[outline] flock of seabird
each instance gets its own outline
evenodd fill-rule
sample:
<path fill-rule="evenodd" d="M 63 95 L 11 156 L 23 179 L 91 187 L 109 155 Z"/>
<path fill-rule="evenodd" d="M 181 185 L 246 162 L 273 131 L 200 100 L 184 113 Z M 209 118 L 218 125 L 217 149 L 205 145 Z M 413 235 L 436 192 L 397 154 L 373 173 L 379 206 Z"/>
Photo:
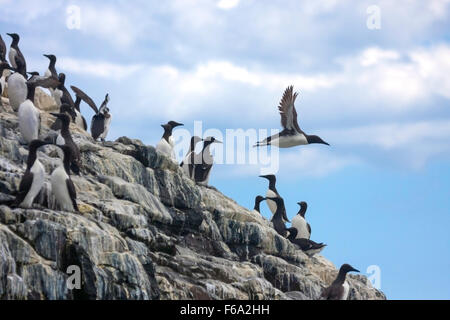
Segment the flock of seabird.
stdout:
<path fill-rule="evenodd" d="M 109 97 L 107 93 L 99 108 L 87 94 L 77 87 L 70 86 L 75 95 L 75 102 L 65 86 L 66 75 L 56 71 L 56 55 L 44 54 L 49 60 L 49 65 L 44 75 L 40 76 L 38 72 L 27 72 L 26 60 L 19 47 L 20 36 L 15 33 L 7 33 L 13 39 L 8 54 L 9 64 L 6 59 L 7 48 L 0 34 L 0 96 L 7 87 L 9 103 L 18 116 L 20 133 L 24 143 L 28 145 L 29 152 L 26 170 L 21 180 L 18 192 L 14 200 L 4 204 L 24 208 L 31 208 L 44 183 L 46 173 L 37 156 L 38 149 L 46 145 L 55 145 L 62 150 L 62 162 L 52 173 L 50 179 L 53 193 L 61 211 L 79 212 L 76 197 L 76 189 L 70 177 L 71 173 L 80 174 L 81 157 L 79 148 L 72 138 L 69 123 L 73 123 L 82 130 L 87 130 L 87 120 L 81 115 L 80 106 L 82 100 L 96 112 L 91 121 L 90 129 L 92 138 L 104 142 L 108 133 L 111 122 L 111 115 L 108 107 Z M 299 212 L 292 220 L 291 227 L 287 228 L 285 223 L 290 221 L 287 216 L 284 200 L 276 190 L 276 175 L 263 175 L 269 184 L 265 197 L 258 195 L 255 199 L 254 211 L 260 214 L 260 203 L 265 200 L 272 214 L 271 224 L 275 231 L 310 256 L 319 252 L 327 245 L 310 240 L 311 228 L 305 217 L 307 202 L 299 202 Z M 272 146 L 283 148 L 312 144 L 329 144 L 316 135 L 307 135 L 298 125 L 295 103 L 298 93 L 293 91 L 293 85 L 285 90 L 278 108 L 281 116 L 282 131 L 256 143 L 255 147 Z M 202 138 L 194 135 L 190 142 L 189 150 L 180 165 L 186 175 L 200 185 L 207 185 L 213 164 L 213 158 L 210 148 L 213 143 L 223 143 L 213 137 Z M 55 135 L 40 140 L 40 113 L 35 104 L 35 87 L 47 88 L 59 109 L 59 113 L 50 113 L 56 118 L 51 128 Z M 345 263 L 340 269 L 336 280 L 321 293 L 323 299 L 348 299 L 349 286 L 345 279 L 348 272 L 359 271 Z M 162 126 L 165 132 L 156 147 L 157 151 L 176 161 L 174 149 L 175 145 L 172 135 L 173 129 L 184 124 L 174 121 L 170 121 Z M 203 141 L 203 147 L 199 153 L 195 153 L 196 145 Z M 10 70 L 9 74 L 5 75 L 4 70 Z"/>

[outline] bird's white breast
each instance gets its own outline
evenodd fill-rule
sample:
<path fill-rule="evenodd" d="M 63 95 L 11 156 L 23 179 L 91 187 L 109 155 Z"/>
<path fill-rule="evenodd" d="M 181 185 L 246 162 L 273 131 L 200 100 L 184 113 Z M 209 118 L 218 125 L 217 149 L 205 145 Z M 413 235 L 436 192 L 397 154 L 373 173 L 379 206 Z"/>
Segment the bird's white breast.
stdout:
<path fill-rule="evenodd" d="M 271 145 L 274 145 L 279 147 L 280 148 L 287 148 L 300 145 L 304 145 L 308 144 L 306 137 L 302 134 L 294 134 L 296 135 L 279 136 L 271 141 Z"/>
<path fill-rule="evenodd" d="M 33 140 L 38 138 L 39 129 L 40 125 L 40 113 L 31 101 L 27 99 L 20 105 L 18 113 L 19 123 L 19 128 L 22 136 L 28 144 Z"/>
<path fill-rule="evenodd" d="M 347 281 L 344 281 L 343 286 L 344 290 L 343 288 L 343 294 L 341 298 L 341 300 L 347 300 L 349 293 L 349 285 Z"/>
<path fill-rule="evenodd" d="M 310 237 L 310 235 L 307 227 L 307 223 L 306 221 L 301 215 L 297 214 L 292 220 L 292 227 L 296 228 L 298 232 L 296 238 L 297 239 L 304 238 L 309 239 Z"/>
<path fill-rule="evenodd" d="M 105 139 L 108 133 L 110 125 L 111 119 L 111 115 L 108 116 L 110 117 L 105 117 L 104 122 L 104 129 L 102 133 L 99 137 L 102 139 Z"/>
<path fill-rule="evenodd" d="M 38 159 L 36 159 L 30 171 L 33 173 L 33 179 L 31 187 L 26 196 L 19 206 L 23 208 L 31 208 L 34 200 L 35 198 L 39 193 L 44 183 L 45 177 L 45 172 L 44 168 Z"/>
<path fill-rule="evenodd" d="M 76 116 L 75 121 L 75 123 L 78 127 L 83 129 L 84 131 L 84 123 L 81 113 L 77 110 L 75 109 Z"/>
<path fill-rule="evenodd" d="M 17 64 L 16 63 L 15 58 L 17 54 L 17 52 L 14 48 L 10 47 L 9 55 L 8 55 L 10 63 L 11 64 L 13 68 L 17 68 Z"/>
<path fill-rule="evenodd" d="M 25 79 L 20 73 L 16 72 L 9 77 L 7 82 L 8 86 L 8 95 L 11 107 L 17 112 L 21 103 L 25 102 L 27 95 L 27 87 Z"/>
<path fill-rule="evenodd" d="M 156 147 L 156 150 L 170 157 L 174 160 L 175 160 L 175 156 L 173 150 L 173 146 L 169 144 L 166 140 L 167 139 L 162 138 L 158 143 Z"/>
<path fill-rule="evenodd" d="M 269 208 L 272 213 L 272 215 L 276 213 L 277 207 L 276 203 L 272 200 L 267 199 L 266 202 Z M 275 198 L 279 196 L 274 192 L 271 190 L 269 188 L 266 194 L 266 197 Z"/>
<path fill-rule="evenodd" d="M 62 210 L 67 211 L 74 211 L 73 205 L 68 190 L 66 181 L 70 178 L 69 177 L 62 166 L 58 166 L 53 172 L 51 176 L 52 191 L 58 203 Z"/>
<path fill-rule="evenodd" d="M 65 140 L 62 136 L 61 133 L 59 133 L 56 140 L 56 144 L 61 146 L 65 145 Z"/>

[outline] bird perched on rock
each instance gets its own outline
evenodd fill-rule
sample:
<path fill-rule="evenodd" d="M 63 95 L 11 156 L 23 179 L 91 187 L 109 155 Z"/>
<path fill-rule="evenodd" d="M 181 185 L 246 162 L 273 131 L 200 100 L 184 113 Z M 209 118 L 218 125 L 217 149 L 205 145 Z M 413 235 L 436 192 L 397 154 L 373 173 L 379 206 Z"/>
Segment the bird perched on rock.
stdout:
<path fill-rule="evenodd" d="M 0 106 L 2 105 L 1 98 L 1 97 L 3 93 L 6 88 L 6 80 L 4 76 L 3 75 L 4 70 L 13 70 L 13 68 L 11 68 L 7 62 L 1 62 L 0 65 Z"/>
<path fill-rule="evenodd" d="M 297 231 L 297 237 L 295 238 L 303 238 L 310 239 L 311 233 L 311 228 L 309 224 L 306 220 L 305 218 L 305 214 L 307 210 L 307 203 L 303 201 L 301 202 L 297 202 L 300 207 L 299 211 L 296 216 L 292 219 L 292 227 L 294 227 Z"/>
<path fill-rule="evenodd" d="M 17 70 L 19 72 L 25 77 L 26 77 L 26 62 L 24 57 L 21 51 L 18 46 L 20 39 L 19 35 L 15 33 L 6 33 L 12 38 L 12 42 L 10 48 L 9 55 L 9 59 L 11 66 Z"/>
<path fill-rule="evenodd" d="M 360 272 L 348 264 L 343 264 L 340 268 L 338 274 L 336 278 L 330 286 L 323 290 L 322 295 L 321 293 L 321 298 L 328 300 L 347 300 L 350 288 L 348 283 L 346 280 L 346 276 L 348 272 Z"/>
<path fill-rule="evenodd" d="M 279 234 L 283 237 L 286 237 L 287 233 L 287 231 L 283 217 L 286 217 L 286 211 L 284 201 L 281 197 L 267 197 L 264 199 L 269 199 L 275 202 L 277 207 L 275 214 L 273 216 L 271 221 L 273 225 L 273 227 L 277 232 Z"/>
<path fill-rule="evenodd" d="M 61 130 L 57 137 L 56 142 L 57 146 L 67 145 L 71 150 L 71 158 L 70 167 L 75 174 L 79 174 L 80 170 L 81 157 L 79 149 L 77 145 L 73 140 L 70 130 L 70 125 L 71 119 L 67 113 L 50 113 L 61 121 Z"/>
<path fill-rule="evenodd" d="M 164 154 L 174 160 L 175 162 L 176 158 L 174 150 L 175 144 L 172 136 L 172 132 L 175 127 L 179 126 L 183 126 L 183 124 L 175 121 L 170 121 L 166 124 L 161 125 L 164 129 L 164 133 L 161 139 L 156 146 L 156 150 Z"/>
<path fill-rule="evenodd" d="M 39 80 L 31 80 L 26 82 L 27 88 L 27 98 L 24 102 L 20 104 L 18 112 L 19 128 L 22 136 L 27 143 L 29 143 L 33 140 L 38 139 L 40 129 L 41 125 L 40 120 L 40 114 L 39 110 L 35 106 L 34 102 L 35 88 L 38 86 L 46 88 L 55 88 L 59 84 L 58 80 L 52 77 Z"/>
<path fill-rule="evenodd" d="M 198 160 L 199 164 L 196 164 L 194 170 L 195 181 L 201 185 L 208 185 L 209 179 L 213 165 L 213 157 L 210 151 L 210 148 L 213 143 L 223 143 L 213 137 L 208 137 L 204 139 L 203 148 L 200 155 L 201 155 L 200 159 Z"/>
<path fill-rule="evenodd" d="M 191 138 L 189 150 L 186 155 L 184 159 L 180 164 L 180 165 L 185 173 L 192 179 L 194 179 L 194 169 L 196 164 L 196 160 L 195 159 L 200 157 L 195 152 L 195 148 L 197 144 L 198 143 L 202 141 L 203 141 L 203 139 L 197 136 L 196 136 L 191 137 Z"/>
<path fill-rule="evenodd" d="M 51 181 L 52 191 L 61 210 L 72 212 L 79 212 L 78 206 L 76 200 L 77 196 L 75 187 L 70 177 L 70 164 L 72 161 L 72 152 L 70 147 L 66 145 L 61 145 L 63 146 L 59 146 L 63 151 L 64 154 L 62 164 L 57 167 L 53 172 L 51 176 Z"/>
<path fill-rule="evenodd" d="M 38 140 L 33 140 L 29 145 L 29 152 L 27 162 L 27 166 L 24 174 L 21 179 L 18 192 L 15 199 L 12 203 L 3 203 L 1 204 L 11 205 L 12 207 L 31 208 L 34 200 L 41 190 L 45 180 L 45 171 L 43 166 L 39 160 L 37 156 L 37 152 L 39 148 L 50 143 L 44 141 Z"/>
<path fill-rule="evenodd" d="M 70 86 L 75 93 L 78 101 L 79 98 L 86 103 L 92 108 L 95 113 L 91 121 L 91 125 L 90 129 L 92 138 L 96 141 L 100 138 L 102 142 L 105 142 L 106 137 L 108 133 L 111 121 L 111 115 L 109 112 L 108 104 L 109 100 L 109 94 L 106 94 L 105 98 L 99 109 L 94 101 L 85 93 L 80 89 L 74 86 Z"/>
<path fill-rule="evenodd" d="M 281 148 L 287 148 L 300 145 L 304 145 L 316 143 L 329 145 L 329 144 L 316 135 L 308 135 L 300 129 L 297 119 L 297 113 L 295 107 L 295 101 L 299 93 L 293 93 L 293 86 L 289 86 L 285 91 L 278 107 L 281 117 L 281 125 L 283 126 L 283 130 L 278 134 L 269 137 L 257 143 L 255 146 L 261 146 L 272 145 Z"/>
<path fill-rule="evenodd" d="M 23 65 L 19 69 L 15 69 L 16 72 L 10 75 L 7 80 L 8 94 L 10 105 L 15 112 L 17 112 L 21 103 L 25 101 L 27 97 L 27 74 Z"/>
<path fill-rule="evenodd" d="M 312 256 L 322 251 L 326 244 L 320 243 L 315 242 L 309 239 L 303 238 L 297 238 L 297 229 L 295 228 L 289 228 L 286 230 L 290 233 L 289 234 L 287 238 L 290 242 L 298 246 L 304 252 L 309 256 Z"/>
<path fill-rule="evenodd" d="M 259 176 L 266 179 L 270 182 L 269 183 L 268 189 L 266 193 L 266 202 L 273 215 L 276 212 L 277 208 L 276 202 L 269 200 L 269 198 L 274 197 L 280 197 L 280 196 L 276 188 L 276 176 L 272 174 L 268 174 L 270 175 L 265 175 Z M 285 210 L 284 213 L 283 218 L 285 222 L 289 222 L 289 221 L 286 215 L 286 214 Z"/>
<path fill-rule="evenodd" d="M 0 62 L 7 62 L 6 59 L 6 51 L 7 53 L 6 45 L 3 39 L 0 34 Z"/>
<path fill-rule="evenodd" d="M 257 214 L 261 214 L 260 209 L 260 203 L 265 200 L 265 198 L 259 195 L 255 197 L 255 202 L 253 212 Z"/>

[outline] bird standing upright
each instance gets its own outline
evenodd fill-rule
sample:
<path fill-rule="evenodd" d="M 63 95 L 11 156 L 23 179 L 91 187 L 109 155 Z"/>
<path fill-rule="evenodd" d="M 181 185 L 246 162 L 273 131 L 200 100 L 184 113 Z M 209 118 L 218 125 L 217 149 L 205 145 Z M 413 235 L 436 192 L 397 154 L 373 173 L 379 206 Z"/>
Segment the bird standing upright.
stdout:
<path fill-rule="evenodd" d="M 201 152 L 201 158 L 195 162 L 200 162 L 194 166 L 194 171 L 195 181 L 201 185 L 208 185 L 212 167 L 214 162 L 213 157 L 210 151 L 210 148 L 213 143 L 223 143 L 213 137 L 208 137 L 204 139 L 204 143 L 203 148 Z"/>
<path fill-rule="evenodd" d="M 306 220 L 305 218 L 305 214 L 307 209 L 307 203 L 303 201 L 302 202 L 298 202 L 298 203 L 300 207 L 299 211 L 296 216 L 292 219 L 292 226 L 296 229 L 298 234 L 296 238 L 303 238 L 310 239 L 311 233 L 311 228 L 309 224 Z"/>
<path fill-rule="evenodd" d="M 166 124 L 161 125 L 164 129 L 164 133 L 161 139 L 156 146 L 156 150 L 164 154 L 169 157 L 176 162 L 176 158 L 174 150 L 175 144 L 172 136 L 172 132 L 175 127 L 179 126 L 183 126 L 183 124 L 175 121 L 170 121 Z"/>
<path fill-rule="evenodd" d="M 198 143 L 202 141 L 203 141 L 203 139 L 197 136 L 196 136 L 191 137 L 191 138 L 189 150 L 186 155 L 184 159 L 180 164 L 180 165 L 185 173 L 192 179 L 194 179 L 194 170 L 196 163 L 195 159 L 197 158 L 197 154 L 195 152 L 195 148 L 197 144 Z"/>
<path fill-rule="evenodd" d="M 323 290 L 321 297 L 327 300 L 347 300 L 350 288 L 348 283 L 346 280 L 346 276 L 348 272 L 360 272 L 348 264 L 343 264 L 340 268 L 339 272 L 336 278 L 330 286 Z"/>
<path fill-rule="evenodd" d="M 266 197 L 266 199 L 269 199 L 275 202 L 277 207 L 276 211 L 272 218 L 271 222 L 273 223 L 273 227 L 277 232 L 279 234 L 283 237 L 287 237 L 287 230 L 285 225 L 284 218 L 282 218 L 286 216 L 286 211 L 284 203 L 284 200 L 280 197 Z"/>
<path fill-rule="evenodd" d="M 12 42 L 10 48 L 9 55 L 9 59 L 11 66 L 17 70 L 19 72 L 26 78 L 26 62 L 24 57 L 21 51 L 18 46 L 20 39 L 19 35 L 15 33 L 6 33 L 12 38 Z"/>
<path fill-rule="evenodd" d="M 269 183 L 268 189 L 266 193 L 266 202 L 273 215 L 274 215 L 277 209 L 277 205 L 275 201 L 270 200 L 269 198 L 276 197 L 281 197 L 278 192 L 276 188 L 276 176 L 272 174 L 268 174 L 270 175 L 265 175 L 259 176 L 266 179 L 270 182 Z M 284 214 L 283 218 L 285 222 L 289 222 L 289 221 L 286 215 L 286 213 L 284 210 Z"/>

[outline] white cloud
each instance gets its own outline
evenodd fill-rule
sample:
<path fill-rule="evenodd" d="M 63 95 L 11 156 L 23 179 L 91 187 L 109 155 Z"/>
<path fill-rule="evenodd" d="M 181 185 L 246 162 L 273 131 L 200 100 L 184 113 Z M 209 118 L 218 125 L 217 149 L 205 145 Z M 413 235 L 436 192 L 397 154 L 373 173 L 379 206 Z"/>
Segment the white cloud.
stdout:
<path fill-rule="evenodd" d="M 217 4 L 217 7 L 221 9 L 227 10 L 231 9 L 235 7 L 239 4 L 240 0 L 219 0 Z"/>

